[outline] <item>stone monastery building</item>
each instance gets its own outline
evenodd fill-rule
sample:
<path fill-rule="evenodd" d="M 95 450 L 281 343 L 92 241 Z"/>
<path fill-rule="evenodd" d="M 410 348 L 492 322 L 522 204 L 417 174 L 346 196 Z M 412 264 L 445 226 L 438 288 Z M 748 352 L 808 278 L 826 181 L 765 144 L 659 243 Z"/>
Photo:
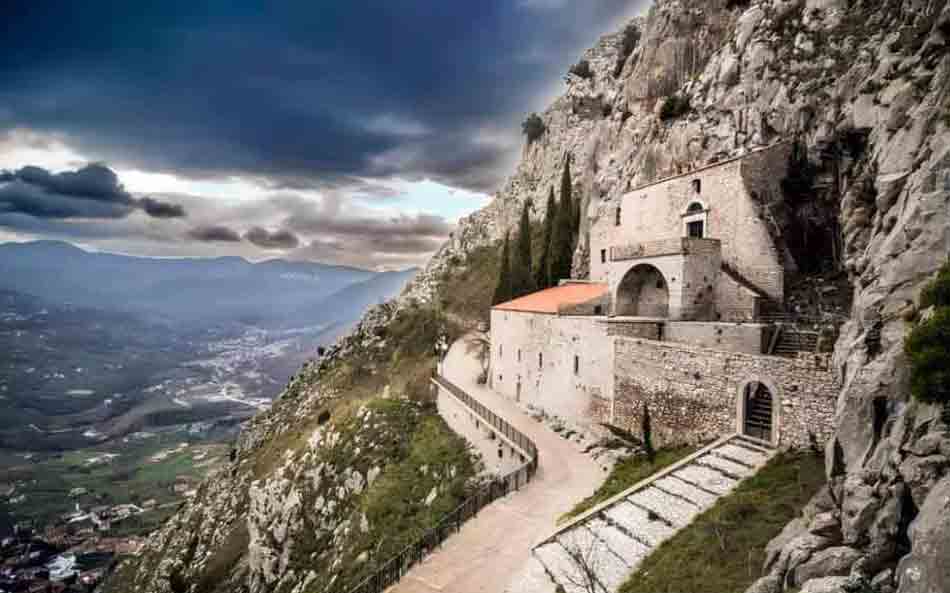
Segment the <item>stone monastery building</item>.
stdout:
<path fill-rule="evenodd" d="M 832 431 L 838 383 L 827 354 L 817 353 L 817 335 L 782 322 L 786 255 L 770 232 L 768 197 L 781 195 L 780 181 L 785 177 L 791 144 L 781 143 L 737 158 L 637 188 L 600 215 L 590 232 L 591 281 L 571 281 L 495 306 L 491 312 L 490 380 L 494 389 L 506 396 L 576 422 L 612 424 L 637 431 L 644 404 L 650 409 L 657 441 L 705 440 L 736 431 L 783 447 L 823 443 Z"/>

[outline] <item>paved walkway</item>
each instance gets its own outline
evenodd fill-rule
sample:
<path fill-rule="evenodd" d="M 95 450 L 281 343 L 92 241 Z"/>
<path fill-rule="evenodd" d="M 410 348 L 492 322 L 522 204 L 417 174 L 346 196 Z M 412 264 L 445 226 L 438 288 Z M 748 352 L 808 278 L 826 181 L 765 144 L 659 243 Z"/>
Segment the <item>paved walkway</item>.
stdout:
<path fill-rule="evenodd" d="M 534 549 L 534 556 L 509 590 L 523 593 L 555 593 L 558 583 L 566 593 L 616 593 L 624 581 L 658 545 L 686 526 L 723 496 L 732 491 L 740 481 L 755 474 L 774 454 L 774 450 L 737 436 L 719 441 L 677 464 L 655 475 L 579 517 L 554 537 Z"/>
<path fill-rule="evenodd" d="M 530 564 L 532 546 L 554 531 L 557 518 L 595 490 L 606 476 L 596 463 L 567 441 L 525 413 L 513 402 L 474 382 L 481 367 L 476 357 L 468 352 L 463 338 L 452 345 L 445 360 L 443 375 L 532 439 L 539 449 L 540 465 L 534 480 L 523 489 L 491 504 L 469 521 L 438 550 L 413 568 L 389 592 L 394 593 L 425 593 L 438 591 L 449 593 L 502 593 L 510 582 Z"/>

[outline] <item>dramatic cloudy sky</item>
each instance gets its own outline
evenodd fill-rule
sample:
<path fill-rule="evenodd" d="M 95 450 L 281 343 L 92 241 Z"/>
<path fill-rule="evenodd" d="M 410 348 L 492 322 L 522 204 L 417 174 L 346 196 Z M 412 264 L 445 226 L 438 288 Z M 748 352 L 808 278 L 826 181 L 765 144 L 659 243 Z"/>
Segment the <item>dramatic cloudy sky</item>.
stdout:
<path fill-rule="evenodd" d="M 563 74 L 586 46 L 641 8 L 639 0 L 398 0 L 324 0 L 263 2 L 168 0 L 162 2 L 14 0 L 4 3 L 0 59 L 0 240 L 59 239 L 96 249 L 155 256 L 237 254 L 253 259 L 289 257 L 388 269 L 419 264 L 445 239 L 459 217 L 481 206 L 509 172 L 521 148 L 520 123 L 527 111 L 540 110 L 561 88 Z"/>

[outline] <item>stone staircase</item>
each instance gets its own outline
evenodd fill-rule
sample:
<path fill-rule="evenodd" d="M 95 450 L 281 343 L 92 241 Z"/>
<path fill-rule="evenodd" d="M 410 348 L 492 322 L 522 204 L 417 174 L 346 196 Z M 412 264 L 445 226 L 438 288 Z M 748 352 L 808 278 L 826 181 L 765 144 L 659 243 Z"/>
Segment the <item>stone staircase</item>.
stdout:
<path fill-rule="evenodd" d="M 817 348 L 818 338 L 818 333 L 811 331 L 803 331 L 791 326 L 781 326 L 777 329 L 780 333 L 771 354 L 779 356 L 794 358 L 798 352 L 815 352 Z"/>
<path fill-rule="evenodd" d="M 624 581 L 655 548 L 713 505 L 718 498 L 732 491 L 740 481 L 755 474 L 775 453 L 774 449 L 760 441 L 737 435 L 721 439 L 574 519 L 536 547 L 528 566 L 507 591 L 527 593 L 553 593 L 562 590 L 566 593 L 616 593 Z"/>

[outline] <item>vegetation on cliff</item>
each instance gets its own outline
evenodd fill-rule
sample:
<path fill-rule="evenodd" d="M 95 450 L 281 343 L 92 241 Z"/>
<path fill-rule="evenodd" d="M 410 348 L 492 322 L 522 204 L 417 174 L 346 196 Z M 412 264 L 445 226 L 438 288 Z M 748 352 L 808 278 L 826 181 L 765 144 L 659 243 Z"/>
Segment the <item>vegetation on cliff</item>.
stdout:
<path fill-rule="evenodd" d="M 910 360 L 911 370 L 911 392 L 915 398 L 926 403 L 950 405 L 950 261 L 940 271 L 935 279 L 921 292 L 921 307 L 933 307 L 933 312 L 929 317 L 920 321 L 913 329 L 905 342 L 905 350 Z"/>

